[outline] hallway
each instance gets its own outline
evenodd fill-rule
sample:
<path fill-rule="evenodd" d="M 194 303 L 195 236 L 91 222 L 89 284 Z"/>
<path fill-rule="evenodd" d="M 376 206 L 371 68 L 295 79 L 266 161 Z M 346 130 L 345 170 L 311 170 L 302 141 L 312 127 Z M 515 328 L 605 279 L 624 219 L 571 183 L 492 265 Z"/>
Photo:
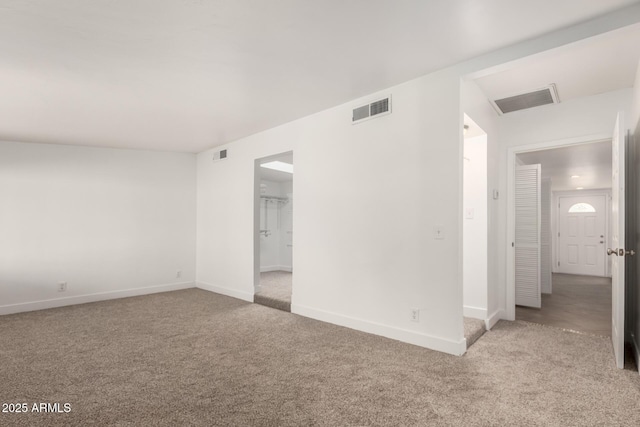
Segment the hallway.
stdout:
<path fill-rule="evenodd" d="M 542 309 L 516 306 L 516 319 L 607 337 L 611 337 L 611 279 L 604 277 L 574 275 L 556 273 L 552 274 L 552 294 L 542 294 Z"/>

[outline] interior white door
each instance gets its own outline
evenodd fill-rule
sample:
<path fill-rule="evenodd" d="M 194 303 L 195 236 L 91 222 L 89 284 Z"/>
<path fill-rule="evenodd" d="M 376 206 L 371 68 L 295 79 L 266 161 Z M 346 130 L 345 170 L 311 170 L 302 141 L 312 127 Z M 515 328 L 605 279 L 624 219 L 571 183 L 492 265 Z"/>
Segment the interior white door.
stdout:
<path fill-rule="evenodd" d="M 625 227 L 625 154 L 624 126 L 622 113 L 619 113 L 617 118 L 612 140 L 612 204 L 611 208 L 612 216 L 612 247 L 606 252 L 612 257 L 612 341 L 617 367 L 621 369 L 624 367 L 624 320 L 625 308 L 624 303 L 625 290 L 624 286 L 625 280 L 625 251 L 624 247 Z"/>
<path fill-rule="evenodd" d="M 516 166 L 515 193 L 515 301 L 517 305 L 541 308 L 540 256 L 541 248 L 540 244 L 541 224 L 541 165 Z"/>
<path fill-rule="evenodd" d="M 558 272 L 564 273 L 597 276 L 605 276 L 605 258 L 606 248 L 605 244 L 606 216 L 606 202 L 605 195 L 592 195 L 590 196 L 560 196 L 558 210 Z"/>

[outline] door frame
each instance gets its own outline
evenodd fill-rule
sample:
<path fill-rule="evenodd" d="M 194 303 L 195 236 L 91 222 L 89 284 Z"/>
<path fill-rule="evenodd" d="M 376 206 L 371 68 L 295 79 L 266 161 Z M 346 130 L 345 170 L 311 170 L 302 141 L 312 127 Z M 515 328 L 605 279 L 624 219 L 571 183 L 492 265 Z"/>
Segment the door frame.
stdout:
<path fill-rule="evenodd" d="M 294 155 L 294 166 L 295 164 L 295 154 L 293 149 L 260 157 L 254 159 L 254 171 L 253 218 L 253 280 L 254 294 L 259 290 L 260 278 L 260 243 L 261 199 L 260 185 L 261 181 L 261 168 L 260 164 L 266 162 L 277 159 L 285 155 Z M 292 194 L 295 194 L 295 178 L 292 185 Z M 292 274 L 292 299 L 293 297 L 293 292 L 294 280 Z M 292 252 L 292 267 L 293 265 L 293 250 Z"/>
<path fill-rule="evenodd" d="M 610 242 L 611 221 L 610 220 L 611 215 L 610 211 L 611 207 L 611 189 L 590 189 L 588 190 L 574 190 L 562 191 L 553 194 L 552 201 L 552 211 L 555 211 L 554 219 L 554 223 L 552 223 L 553 259 L 552 272 L 558 272 L 559 252 L 559 239 L 558 235 L 560 224 L 560 212 L 558 205 L 560 202 L 560 198 L 565 197 L 596 196 L 601 196 L 605 197 L 605 231 L 604 233 L 605 249 L 611 247 Z M 604 277 L 611 277 L 609 258 L 605 253 Z"/>
<path fill-rule="evenodd" d="M 611 135 L 605 134 L 595 134 L 583 136 L 509 147 L 507 149 L 507 231 L 504 246 L 506 253 L 506 275 L 505 316 L 506 320 L 515 320 L 515 249 L 512 245 L 515 241 L 515 168 L 517 164 L 516 157 L 518 154 L 549 149 L 566 147 L 586 144 L 602 142 L 611 140 Z"/>

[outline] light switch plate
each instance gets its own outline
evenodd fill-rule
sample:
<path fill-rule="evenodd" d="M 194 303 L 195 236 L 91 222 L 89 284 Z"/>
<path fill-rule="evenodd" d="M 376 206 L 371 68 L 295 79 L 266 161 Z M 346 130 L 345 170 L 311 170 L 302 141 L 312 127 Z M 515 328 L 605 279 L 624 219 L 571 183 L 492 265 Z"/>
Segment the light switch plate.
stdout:
<path fill-rule="evenodd" d="M 441 240 L 442 240 L 445 238 L 444 231 L 444 227 L 439 225 L 433 228 L 434 235 L 434 239 Z"/>

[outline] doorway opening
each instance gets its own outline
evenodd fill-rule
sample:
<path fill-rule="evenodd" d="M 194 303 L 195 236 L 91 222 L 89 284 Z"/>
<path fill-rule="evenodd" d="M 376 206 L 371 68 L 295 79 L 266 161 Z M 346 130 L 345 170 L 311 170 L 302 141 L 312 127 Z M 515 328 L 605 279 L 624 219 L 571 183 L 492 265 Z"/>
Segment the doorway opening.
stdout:
<path fill-rule="evenodd" d="M 469 115 L 464 114 L 463 176 L 463 314 L 464 334 L 467 344 L 467 350 L 486 330 L 486 321 L 488 317 L 488 208 L 487 133 L 476 124 Z"/>
<path fill-rule="evenodd" d="M 515 319 L 528 321 L 580 332 L 611 337 L 612 300 L 611 267 L 607 251 L 610 246 L 611 226 L 612 150 L 611 139 L 587 143 L 515 153 L 515 181 L 514 185 L 515 213 L 515 255 L 514 263 L 515 285 Z"/>
<path fill-rule="evenodd" d="M 256 217 L 255 223 L 255 249 L 256 261 L 254 265 L 254 302 L 263 305 L 289 312 L 291 311 L 291 303 L 293 276 L 293 152 L 285 153 L 256 160 L 255 169 L 255 205 L 254 213 Z"/>

